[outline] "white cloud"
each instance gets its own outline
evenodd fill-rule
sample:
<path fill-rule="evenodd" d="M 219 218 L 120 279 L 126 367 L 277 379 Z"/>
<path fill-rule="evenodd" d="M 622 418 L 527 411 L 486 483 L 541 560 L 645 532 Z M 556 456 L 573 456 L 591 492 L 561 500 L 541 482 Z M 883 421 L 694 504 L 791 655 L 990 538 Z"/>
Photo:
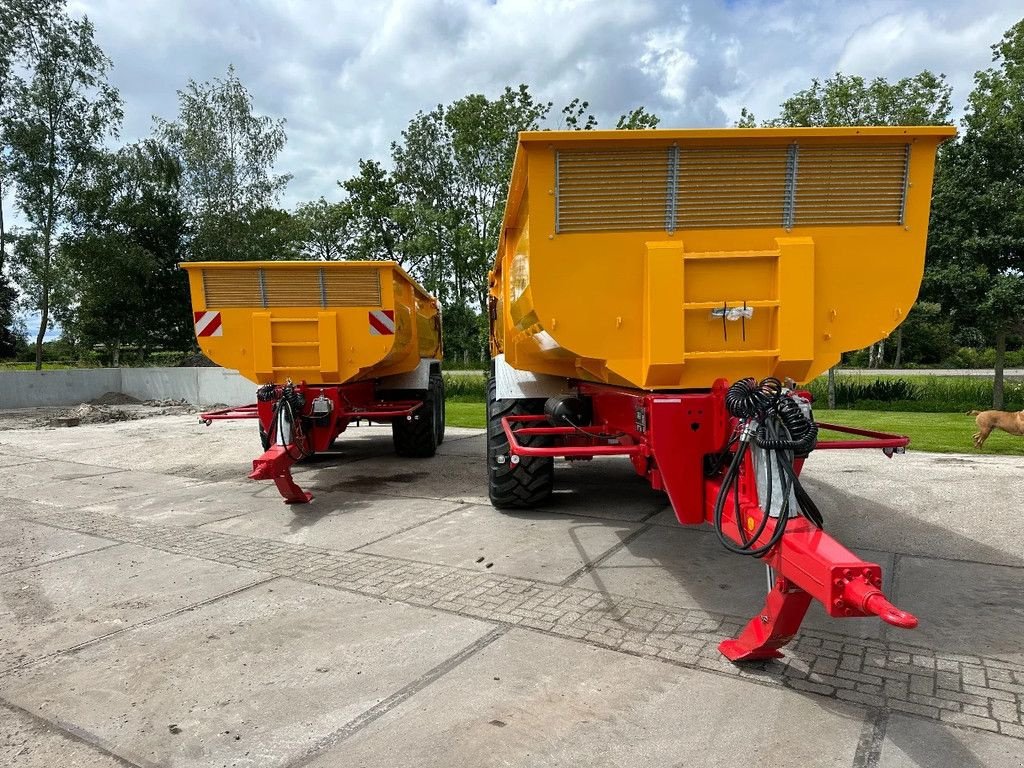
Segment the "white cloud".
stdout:
<path fill-rule="evenodd" d="M 696 0 L 681 5 L 677 0 L 396 0 L 390 2 L 243 0 L 72 0 L 72 11 L 88 13 L 96 25 L 98 41 L 116 63 L 112 76 L 126 103 L 123 141 L 148 135 L 152 114 L 174 117 L 177 91 L 191 78 L 202 81 L 221 75 L 232 62 L 263 113 L 286 118 L 289 141 L 277 169 L 295 175 L 283 202 L 289 206 L 303 199 L 340 196 L 335 182 L 352 174 L 361 156 L 387 160 L 390 146 L 414 113 L 477 91 L 495 96 L 504 86 L 528 83 L 537 99 L 554 101 L 556 110 L 576 95 L 589 101 L 604 126 L 641 103 L 662 117 L 663 127 L 730 125 L 743 105 L 767 118 L 790 93 L 836 71 L 896 79 L 929 68 L 949 75 L 958 109 L 967 97 L 974 71 L 990 63 L 990 46 L 1021 16 L 996 0 L 962 4 L 951 0 L 842 3 L 796 0 Z"/>

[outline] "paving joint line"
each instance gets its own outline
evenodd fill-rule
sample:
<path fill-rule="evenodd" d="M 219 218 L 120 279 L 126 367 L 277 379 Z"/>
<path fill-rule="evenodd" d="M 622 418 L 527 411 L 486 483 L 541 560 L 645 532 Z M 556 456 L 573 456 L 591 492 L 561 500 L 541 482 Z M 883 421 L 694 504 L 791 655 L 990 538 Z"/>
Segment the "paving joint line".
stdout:
<path fill-rule="evenodd" d="M 336 551 L 275 541 L 130 520 L 117 515 L 72 511 L 47 522 L 156 549 L 243 567 L 379 599 L 420 606 L 582 641 L 615 651 L 866 706 L 909 714 L 952 725 L 1024 739 L 1024 665 L 994 658 L 952 653 L 907 643 L 859 638 L 816 629 L 805 629 L 788 648 L 785 661 L 735 666 L 721 657 L 716 648 L 720 638 L 738 633 L 746 619 L 696 608 L 670 607 L 653 601 L 613 595 L 577 586 L 559 586 L 537 580 L 370 554 Z"/>
<path fill-rule="evenodd" d="M 156 768 L 155 764 L 132 762 L 114 751 L 101 739 L 71 723 L 60 720 L 52 721 L 7 700 L 0 694 L 0 705 L 14 713 L 28 717 L 33 723 L 47 731 L 56 731 L 75 742 L 82 744 L 97 750 L 116 761 L 126 768 Z"/>
<path fill-rule="evenodd" d="M 889 717 L 889 710 L 878 708 L 868 708 L 852 763 L 852 768 L 877 768 L 880 760 L 882 748 L 888 727 Z"/>
<path fill-rule="evenodd" d="M 450 672 L 507 633 L 512 628 L 502 625 L 493 628 L 487 633 L 405 686 L 362 713 L 333 733 L 321 739 L 302 756 L 295 761 L 288 764 L 288 768 L 301 768 L 318 757 L 320 753 L 335 746 L 351 737 L 408 700 L 427 687 Z"/>
<path fill-rule="evenodd" d="M 124 545 L 125 543 L 110 539 L 111 543 L 101 547 L 80 552 L 73 553 L 47 560 L 27 564 L 10 570 L 0 571 L 0 576 L 4 576 L 13 574 L 64 561 L 75 558 L 100 552 Z M 92 535 L 90 534 L 80 534 L 83 535 Z"/>
<path fill-rule="evenodd" d="M 418 522 L 379 537 L 378 538 L 349 549 L 344 551 L 355 553 L 364 554 L 374 554 L 359 552 L 364 549 L 394 536 L 400 535 L 412 531 L 421 526 L 438 521 L 446 517 L 465 510 L 476 505 L 466 502 L 458 504 L 455 508 L 428 519 Z"/>
<path fill-rule="evenodd" d="M 625 536 L 617 543 L 594 559 L 589 561 L 557 584 L 563 587 L 570 586 L 583 576 L 595 570 L 605 561 L 622 550 L 638 537 L 651 530 L 654 526 L 650 524 L 641 524 L 638 528 Z"/>
<path fill-rule="evenodd" d="M 39 665 L 63 655 L 74 653 L 85 648 L 108 640 L 134 630 L 162 623 L 184 613 L 208 606 L 219 601 L 274 581 L 282 577 L 273 575 L 194 603 L 173 610 L 87 640 L 69 647 L 54 651 L 19 664 L 0 670 L 1 677 Z"/>

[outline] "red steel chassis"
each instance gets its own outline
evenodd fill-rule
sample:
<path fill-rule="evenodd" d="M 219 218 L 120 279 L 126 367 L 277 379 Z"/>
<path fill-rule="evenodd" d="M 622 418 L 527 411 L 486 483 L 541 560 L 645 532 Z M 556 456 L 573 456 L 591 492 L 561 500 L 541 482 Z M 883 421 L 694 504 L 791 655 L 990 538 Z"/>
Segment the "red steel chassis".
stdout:
<path fill-rule="evenodd" d="M 200 418 L 206 425 L 218 420 L 258 419 L 263 434 L 274 435 L 275 407 L 287 386 L 301 396 L 302 409 L 291 429 L 290 439 L 282 444 L 278 435 L 261 456 L 253 460 L 253 470 L 247 477 L 256 480 L 273 480 L 286 504 L 308 503 L 313 497 L 311 493 L 303 491 L 293 480 L 290 469 L 298 461 L 317 452 L 328 450 L 335 439 L 351 425 L 360 421 L 390 423 L 397 419 L 410 418 L 424 403 L 420 400 L 379 400 L 372 380 L 338 385 L 308 385 L 303 382 L 296 385 L 275 386 L 267 391 L 267 397 L 253 404 L 201 413 Z M 314 400 L 322 397 L 331 403 L 327 415 L 315 416 L 312 411 Z"/>
<path fill-rule="evenodd" d="M 708 392 L 657 393 L 574 381 L 578 394 L 591 400 L 593 416 L 590 426 L 581 428 L 548 426 L 544 415 L 513 415 L 502 418 L 513 467 L 524 457 L 561 457 L 581 459 L 610 455 L 627 455 L 637 473 L 647 478 L 653 488 L 666 491 L 679 523 L 690 525 L 713 522 L 715 502 L 722 487 L 724 469 L 706 475 L 705 457 L 726 452 L 738 421 L 729 415 L 724 397 L 729 383 L 720 378 Z M 782 657 L 778 649 L 788 643 L 797 632 L 812 599 L 819 601 L 831 617 L 877 616 L 894 627 L 915 628 L 917 618 L 894 607 L 881 591 L 881 567 L 856 556 L 804 517 L 791 517 L 779 542 L 762 557 L 771 570 L 773 585 L 760 612 L 750 620 L 738 637 L 721 642 L 718 649 L 733 662 Z M 740 544 L 739 524 L 754 532 L 766 514 L 759 504 L 751 457 L 748 451 L 739 476 L 740 517 L 737 521 L 732 502 L 724 506 L 723 533 Z M 881 448 L 889 456 L 904 450 L 908 437 L 821 423 L 819 428 L 857 436 L 857 440 L 819 440 L 815 449 Z M 524 446 L 519 438 L 533 435 L 551 438 L 555 446 Z M 771 518 L 755 542 L 758 546 L 770 540 L 778 518 Z M 804 459 L 796 459 L 794 470 L 799 474 Z"/>

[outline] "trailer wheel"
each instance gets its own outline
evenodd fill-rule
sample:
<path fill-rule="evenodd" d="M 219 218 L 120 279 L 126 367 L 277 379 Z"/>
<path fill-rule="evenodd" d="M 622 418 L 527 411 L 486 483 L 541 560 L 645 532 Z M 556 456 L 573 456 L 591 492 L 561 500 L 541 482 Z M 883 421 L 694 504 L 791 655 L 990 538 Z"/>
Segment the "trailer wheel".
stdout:
<path fill-rule="evenodd" d="M 428 458 L 435 455 L 438 442 L 436 423 L 437 407 L 433 387 L 423 394 L 423 405 L 413 412 L 411 420 L 403 418 L 392 421 L 392 435 L 396 454 L 402 457 L 415 458 Z"/>
<path fill-rule="evenodd" d="M 535 507 L 548 499 L 552 492 L 554 479 L 554 462 L 552 457 L 523 457 L 514 468 L 509 460 L 509 444 L 502 425 L 502 418 L 511 415 L 527 415 L 543 413 L 543 399 L 496 400 L 496 385 L 493 375 L 488 382 L 488 393 L 487 456 L 489 497 L 493 506 L 498 509 L 519 509 Z M 547 438 L 535 436 L 522 438 L 522 444 L 530 446 L 545 446 L 551 441 Z M 499 463 L 498 456 L 504 457 L 506 461 Z"/>
<path fill-rule="evenodd" d="M 430 388 L 434 399 L 435 409 L 435 426 L 437 434 L 437 445 L 441 445 L 444 441 L 446 412 L 444 380 L 442 376 L 439 372 L 430 374 Z"/>

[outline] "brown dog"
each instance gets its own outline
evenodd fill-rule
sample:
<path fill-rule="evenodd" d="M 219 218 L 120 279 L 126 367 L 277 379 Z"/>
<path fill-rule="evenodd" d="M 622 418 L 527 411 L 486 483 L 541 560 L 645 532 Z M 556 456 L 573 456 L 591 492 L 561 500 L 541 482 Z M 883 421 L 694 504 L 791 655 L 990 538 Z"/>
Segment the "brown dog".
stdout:
<path fill-rule="evenodd" d="M 979 431 L 973 437 L 975 447 L 980 449 L 989 435 L 994 429 L 999 428 L 1012 435 L 1024 436 L 1024 411 L 1012 412 L 993 410 L 980 411 L 974 410 L 967 414 L 976 416 L 976 421 Z"/>

